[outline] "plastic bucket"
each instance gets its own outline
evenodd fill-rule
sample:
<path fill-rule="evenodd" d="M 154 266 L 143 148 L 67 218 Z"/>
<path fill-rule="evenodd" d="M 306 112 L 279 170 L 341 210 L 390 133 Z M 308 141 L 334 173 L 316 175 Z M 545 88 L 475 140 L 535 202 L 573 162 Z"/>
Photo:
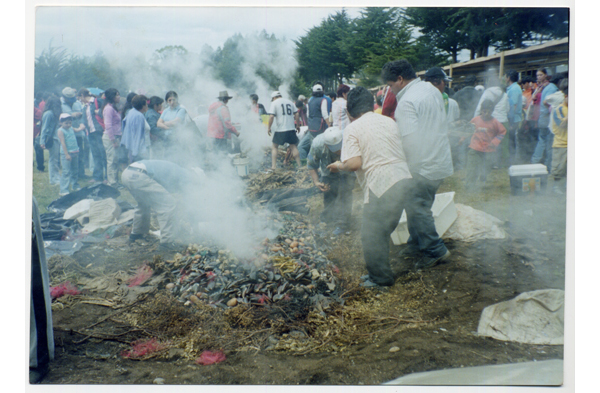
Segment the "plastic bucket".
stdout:
<path fill-rule="evenodd" d="M 238 175 L 242 177 L 247 176 L 248 176 L 248 169 L 249 159 L 244 157 L 238 157 L 233 159 L 233 164 L 235 167 Z"/>

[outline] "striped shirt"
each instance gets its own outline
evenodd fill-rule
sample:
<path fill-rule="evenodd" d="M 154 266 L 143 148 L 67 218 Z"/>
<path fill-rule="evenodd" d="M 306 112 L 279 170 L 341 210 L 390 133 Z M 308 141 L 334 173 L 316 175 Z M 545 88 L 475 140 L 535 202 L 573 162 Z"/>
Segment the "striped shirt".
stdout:
<path fill-rule="evenodd" d="M 391 118 L 372 112 L 367 112 L 347 126 L 344 132 L 341 157 L 341 161 L 344 162 L 354 157 L 361 157 L 362 165 L 356 172 L 357 178 L 363 190 L 365 204 L 369 202 L 369 189 L 379 198 L 390 188 L 399 181 L 411 177 L 396 123 Z"/>
<path fill-rule="evenodd" d="M 402 137 L 402 142 L 411 173 L 416 173 L 430 180 L 440 180 L 453 174 L 452 158 L 447 133 L 447 117 L 442 96 L 439 90 L 430 83 L 422 81 L 417 77 L 402 89 L 396 96 L 398 102 L 395 113 L 395 118 Z"/>

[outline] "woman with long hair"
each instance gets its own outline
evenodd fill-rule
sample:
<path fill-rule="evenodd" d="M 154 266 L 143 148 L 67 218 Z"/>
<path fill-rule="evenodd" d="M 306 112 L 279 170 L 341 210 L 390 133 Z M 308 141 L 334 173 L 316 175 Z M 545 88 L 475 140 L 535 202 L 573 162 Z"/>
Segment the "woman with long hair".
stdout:
<path fill-rule="evenodd" d="M 121 114 L 121 118 L 124 119 L 131 108 L 133 108 L 132 100 L 136 93 L 132 92 L 128 94 L 126 98 L 126 102 L 122 110 Z"/>
<path fill-rule="evenodd" d="M 40 136 L 40 144 L 43 149 L 49 149 L 49 160 L 48 164 L 49 170 L 49 181 L 51 185 L 58 185 L 60 182 L 60 168 L 59 164 L 60 152 L 60 145 L 57 134 L 57 130 L 59 125 L 58 121 L 61 113 L 61 100 L 55 95 L 51 95 L 46 102 L 41 122 L 42 122 L 42 128 Z"/>
<path fill-rule="evenodd" d="M 114 88 L 110 88 L 105 91 L 105 100 L 102 112 L 105 126 L 105 131 L 102 137 L 103 145 L 106 151 L 107 163 L 107 175 L 108 185 L 118 187 L 118 173 L 119 169 L 118 150 L 120 143 L 122 134 L 121 125 L 121 116 L 117 110 L 117 106 L 120 101 L 120 93 Z"/>

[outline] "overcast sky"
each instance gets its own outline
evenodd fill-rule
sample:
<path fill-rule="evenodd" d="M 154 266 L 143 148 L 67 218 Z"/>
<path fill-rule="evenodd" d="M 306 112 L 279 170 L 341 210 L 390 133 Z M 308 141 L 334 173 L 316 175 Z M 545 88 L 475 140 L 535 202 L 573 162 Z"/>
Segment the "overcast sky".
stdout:
<path fill-rule="evenodd" d="M 208 44 L 214 49 L 223 45 L 227 38 L 236 33 L 247 34 L 264 30 L 278 38 L 296 39 L 304 35 L 308 29 L 321 23 L 323 19 L 337 11 L 341 11 L 341 7 L 331 8 L 301 7 L 288 8 L 246 7 L 140 7 L 41 6 L 36 9 L 35 30 L 35 56 L 39 56 L 49 45 L 66 47 L 73 54 L 88 56 L 94 54 L 99 50 L 108 55 L 117 55 L 142 53 L 148 56 L 156 50 L 168 45 L 182 45 L 189 51 L 199 53 L 204 44 Z M 347 13 L 353 18 L 359 15 L 360 7 L 347 7 Z"/>

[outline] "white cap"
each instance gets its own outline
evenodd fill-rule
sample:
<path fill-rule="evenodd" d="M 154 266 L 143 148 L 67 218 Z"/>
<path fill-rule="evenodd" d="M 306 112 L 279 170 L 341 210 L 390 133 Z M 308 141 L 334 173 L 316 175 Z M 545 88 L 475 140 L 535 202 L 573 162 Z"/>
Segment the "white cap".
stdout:
<path fill-rule="evenodd" d="M 332 152 L 336 152 L 340 150 L 342 146 L 343 135 L 343 131 L 338 127 L 330 127 L 326 129 L 323 133 L 323 138 L 324 142 Z"/>
<path fill-rule="evenodd" d="M 312 91 L 315 92 L 323 91 L 323 90 L 322 86 L 317 84 L 312 87 Z"/>
<path fill-rule="evenodd" d="M 271 94 L 271 98 L 280 97 L 282 96 L 280 92 L 279 91 L 275 91 Z"/>

